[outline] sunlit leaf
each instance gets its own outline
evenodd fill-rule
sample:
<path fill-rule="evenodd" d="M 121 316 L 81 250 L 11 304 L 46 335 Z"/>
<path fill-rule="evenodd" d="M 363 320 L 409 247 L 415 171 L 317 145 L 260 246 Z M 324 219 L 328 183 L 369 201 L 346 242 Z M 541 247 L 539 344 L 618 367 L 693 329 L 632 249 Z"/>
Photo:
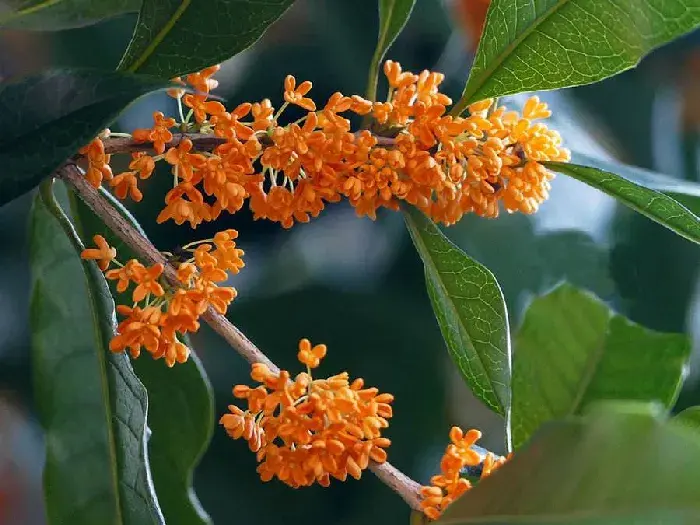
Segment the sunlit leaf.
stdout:
<path fill-rule="evenodd" d="M 619 403 L 608 407 L 601 407 L 585 417 L 547 424 L 524 449 L 516 453 L 512 460 L 452 504 L 436 525 L 517 524 L 578 525 L 682 525 L 700 522 L 700 441 L 691 431 L 654 416 L 652 410 L 642 410 L 634 405 L 628 409 Z"/>
<path fill-rule="evenodd" d="M 691 349 L 690 342 L 686 335 L 661 333 L 646 329 L 613 312 L 596 297 L 564 283 L 548 294 L 534 300 L 526 312 L 524 320 L 514 339 L 512 431 L 513 443 L 516 448 L 524 444 L 543 423 L 580 412 L 591 403 L 607 399 L 617 399 L 635 401 L 658 401 L 668 409 L 674 404 L 681 386 Z"/>
<path fill-rule="evenodd" d="M 594 0 L 492 0 L 488 13 L 485 26 L 469 79 L 455 112 L 462 112 L 469 103 L 488 98 L 523 92 L 560 88 L 595 82 L 635 66 L 641 58 L 653 49 L 691 30 L 700 23 L 700 4 L 692 0 L 619 0 L 611 3 Z"/>
<path fill-rule="evenodd" d="M 700 406 L 693 406 L 695 407 L 690 407 L 677 414 L 673 419 L 674 422 L 683 425 L 696 431 L 700 431 Z"/>

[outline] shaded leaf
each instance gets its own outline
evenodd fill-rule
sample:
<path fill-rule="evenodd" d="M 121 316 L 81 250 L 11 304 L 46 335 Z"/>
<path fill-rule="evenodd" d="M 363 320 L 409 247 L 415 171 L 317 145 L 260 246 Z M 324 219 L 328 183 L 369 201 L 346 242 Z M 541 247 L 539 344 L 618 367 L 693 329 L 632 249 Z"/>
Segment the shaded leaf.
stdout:
<path fill-rule="evenodd" d="M 202 69 L 227 59 L 246 49 L 258 40 L 267 28 L 292 4 L 294 0 L 269 0 L 262 2 L 251 0 L 144 0 L 132 40 L 120 64 L 119 69 L 156 75 L 163 78 L 170 78 Z"/>
<path fill-rule="evenodd" d="M 0 164 L 2 168 L 0 175 L 0 206 L 33 188 L 68 158 L 89 142 L 118 116 L 121 111 L 133 101 L 146 93 L 168 87 L 168 83 L 148 77 L 108 71 L 72 69 L 47 70 L 35 75 L 0 84 Z"/>
<path fill-rule="evenodd" d="M 114 306 L 104 278 L 94 263 L 82 261 L 79 256 L 82 246 L 70 223 L 53 198 L 50 184 L 45 183 L 34 203 L 30 228 L 32 285 L 31 308 L 32 359 L 36 400 L 46 436 L 46 463 L 44 471 L 44 486 L 47 516 L 50 523 L 78 525 L 111 524 L 164 524 L 151 484 L 146 453 L 146 418 L 148 403 L 145 389 L 136 377 L 126 356 L 109 352 L 108 345 L 114 331 Z"/>
<path fill-rule="evenodd" d="M 675 401 L 681 386 L 691 349 L 690 341 L 685 335 L 661 333 L 646 329 L 613 312 L 595 297 L 568 284 L 562 284 L 550 293 L 534 300 L 526 312 L 523 323 L 514 340 L 515 353 L 512 386 L 513 403 L 511 420 L 513 441 L 516 448 L 524 444 L 541 425 L 548 421 L 579 413 L 591 403 L 607 399 L 646 401 L 658 401 L 669 409 Z"/>
<path fill-rule="evenodd" d="M 379 29 L 377 46 L 370 65 L 367 92 L 367 98 L 372 101 L 376 101 L 376 95 L 379 70 L 379 66 L 389 48 L 403 29 L 410 16 L 410 15 L 416 0 L 378 0 L 379 18 Z"/>
<path fill-rule="evenodd" d="M 675 416 L 672 421 L 692 429 L 696 431 L 700 431 L 700 406 L 693 406 L 695 407 L 690 407 L 684 410 Z"/>
<path fill-rule="evenodd" d="M 620 0 L 613 2 L 601 2 L 596 0 L 492 0 L 487 16 L 486 23 L 470 75 L 462 97 L 456 107 L 454 112 L 462 112 L 469 103 L 488 98 L 529 91 L 544 90 L 593 83 L 635 66 L 641 58 L 653 49 L 691 30 L 700 23 L 700 4 L 692 0 L 668 0 L 661 2 L 650 0 Z"/>
<path fill-rule="evenodd" d="M 620 175 L 592 167 L 560 162 L 544 162 L 543 164 L 552 170 L 569 176 L 596 188 L 613 197 L 623 204 L 653 220 L 687 239 L 696 243 L 700 243 L 700 218 L 694 214 L 672 197 L 661 192 L 636 183 Z"/>
<path fill-rule="evenodd" d="M 477 397 L 498 413 L 505 416 L 510 409 L 510 345 L 506 307 L 500 288 L 493 274 L 485 267 L 472 259 L 446 238 L 434 223 L 414 207 L 405 206 L 404 217 L 413 242 L 424 264 L 427 288 L 436 317 L 451 355 L 469 386 Z"/>
<path fill-rule="evenodd" d="M 114 16 L 138 11 L 141 5 L 141 0 L 34 0 L 28 2 L 23 0 L 8 0 L 9 13 L 0 13 L 0 27 L 29 30 L 60 30 L 86 26 Z"/>
<path fill-rule="evenodd" d="M 214 406 L 212 389 L 205 372 L 196 354 L 192 352 L 187 362 L 168 368 L 163 360 L 154 360 L 147 354 L 131 362 L 135 373 L 147 389 L 149 401 L 148 424 L 151 433 L 148 443 L 149 460 L 153 482 L 162 512 L 168 525 L 206 525 L 211 523 L 210 518 L 202 508 L 192 488 L 193 471 L 210 442 L 214 424 Z M 70 196 L 71 210 L 81 237 L 87 239 L 97 234 L 102 234 L 110 245 L 116 248 L 119 260 L 124 261 L 138 257 L 71 191 Z M 135 219 L 122 204 L 107 192 L 101 192 L 121 214 L 145 236 L 143 231 Z M 115 281 L 109 281 L 112 294 L 119 304 L 131 304 L 131 299 L 128 293 L 121 294 L 116 290 Z M 184 340 L 187 345 L 191 347 L 189 340 Z"/>

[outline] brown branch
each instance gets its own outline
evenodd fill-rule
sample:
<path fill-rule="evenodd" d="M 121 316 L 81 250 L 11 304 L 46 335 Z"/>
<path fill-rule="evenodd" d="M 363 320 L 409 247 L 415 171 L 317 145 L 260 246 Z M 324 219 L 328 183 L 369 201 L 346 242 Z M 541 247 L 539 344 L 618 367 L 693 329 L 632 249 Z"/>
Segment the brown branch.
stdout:
<path fill-rule="evenodd" d="M 92 187 L 76 165 L 68 163 L 57 170 L 57 175 L 72 187 L 81 198 L 121 240 L 149 264 L 161 263 L 165 266 L 164 273 L 165 279 L 174 284 L 177 282 L 175 269 L 170 265 L 161 252 L 138 231 L 96 190 Z M 279 368 L 273 363 L 236 327 L 224 316 L 216 312 L 210 307 L 203 316 L 204 321 L 250 363 L 264 363 L 273 371 L 279 372 Z M 420 511 L 419 484 L 387 462 L 382 464 L 371 462 L 370 468 L 379 479 L 401 496 L 412 509 Z"/>
<path fill-rule="evenodd" d="M 166 147 L 177 147 L 183 139 L 188 138 L 192 141 L 195 150 L 202 151 L 212 151 L 215 147 L 227 142 L 227 139 L 215 136 L 214 134 L 194 133 L 173 133 L 173 138 L 170 142 L 166 143 Z M 153 152 L 153 145 L 149 142 L 137 142 L 130 138 L 126 137 L 109 137 L 102 140 L 104 145 L 106 154 L 111 154 L 128 153 L 140 151 L 144 151 Z M 387 146 L 391 146 L 395 144 L 394 138 L 375 135 L 378 145 Z M 271 145 L 271 141 L 266 135 L 262 137 L 267 139 L 268 144 L 263 143 L 263 145 Z"/>
<path fill-rule="evenodd" d="M 201 151 L 209 151 L 222 144 L 226 143 L 227 139 L 218 137 L 213 134 L 193 133 L 173 133 L 173 140 L 165 144 L 168 147 L 177 147 L 184 138 L 189 138 L 193 143 L 194 148 Z M 153 152 L 152 143 L 137 142 L 130 138 L 126 137 L 110 137 L 103 140 L 106 154 L 129 153 L 139 151 L 148 151 Z"/>

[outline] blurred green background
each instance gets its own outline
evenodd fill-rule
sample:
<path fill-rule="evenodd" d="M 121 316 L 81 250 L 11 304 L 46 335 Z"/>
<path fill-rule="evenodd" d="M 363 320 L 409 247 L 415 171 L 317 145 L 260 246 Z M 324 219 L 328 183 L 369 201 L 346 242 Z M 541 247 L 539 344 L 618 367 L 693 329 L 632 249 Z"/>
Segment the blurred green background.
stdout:
<path fill-rule="evenodd" d="M 246 211 L 194 230 L 154 222 L 170 179 L 154 177 L 146 181 L 144 202 L 130 207 L 156 245 L 164 251 L 224 228 L 238 228 L 247 266 L 232 282 L 240 292 L 228 317 L 280 366 L 295 370 L 296 344 L 301 337 L 328 344 L 330 353 L 321 370 L 331 374 L 343 369 L 396 396 L 395 415 L 387 435 L 393 440 L 389 461 L 423 483 L 435 472 L 452 424 L 482 429 L 484 446 L 503 453 L 503 422 L 474 400 L 452 367 L 424 289 L 421 263 L 413 250 L 399 213 L 381 212 L 377 221 L 356 218 L 348 205 L 331 205 L 319 219 L 287 231 L 268 223 L 254 222 Z M 517 326 L 529 299 L 564 279 L 591 290 L 630 318 L 656 330 L 699 332 L 698 248 L 654 223 L 615 204 L 612 199 L 562 175 L 553 182 L 552 196 L 536 216 L 505 215 L 495 221 L 469 217 L 446 231 L 451 239 L 494 272 L 505 293 L 513 328 Z M 700 34 L 695 33 L 652 54 L 636 69 L 596 85 L 540 95 L 555 111 L 550 124 L 560 130 L 568 147 L 587 155 L 616 158 L 682 179 L 698 180 L 698 131 L 700 127 Z M 269 98 L 279 102 L 285 74 L 314 81 L 314 99 L 323 100 L 335 91 L 362 94 L 377 32 L 376 0 L 337 1 L 299 0 L 254 47 L 224 64 L 217 93 L 232 104 Z M 42 435 L 33 408 L 27 320 L 29 282 L 25 225 L 32 196 L 24 196 L 0 211 L 0 525 L 44 524 L 41 499 Z M 217 427 L 210 448 L 196 472 L 195 487 L 201 502 L 217 524 L 407 524 L 409 511 L 400 499 L 368 472 L 361 480 L 295 491 L 277 482 L 261 484 L 255 471 L 255 459 L 244 444 L 232 441 Z M 131 34 L 135 16 L 122 16 L 88 28 L 49 33 L 0 31 L 0 77 L 5 78 L 53 66 L 114 67 Z M 412 19 L 388 55 L 409 70 L 432 69 L 446 73 L 445 91 L 456 99 L 468 74 L 475 36 L 464 15 L 469 0 L 418 0 Z M 205 328 L 192 339 L 214 385 L 218 415 L 231 400 L 231 385 L 248 380 L 249 365 Z M 123 130 L 149 125 L 154 109 L 174 110 L 172 99 L 157 93 L 134 104 L 111 129 Z M 699 378 L 692 368 L 678 408 L 700 403 Z"/>

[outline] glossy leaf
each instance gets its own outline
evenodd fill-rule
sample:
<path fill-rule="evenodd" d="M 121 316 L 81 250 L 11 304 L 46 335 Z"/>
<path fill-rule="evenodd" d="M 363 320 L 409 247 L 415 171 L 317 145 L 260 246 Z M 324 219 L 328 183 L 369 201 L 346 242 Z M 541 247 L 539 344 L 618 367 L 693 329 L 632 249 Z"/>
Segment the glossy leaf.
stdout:
<path fill-rule="evenodd" d="M 33 188 L 81 147 L 88 143 L 117 117 L 122 110 L 137 98 L 149 92 L 168 87 L 167 83 L 148 77 L 122 73 L 96 70 L 60 69 L 45 71 L 35 75 L 0 84 L 0 164 L 2 168 L 0 175 L 0 206 Z"/>
<path fill-rule="evenodd" d="M 593 402 L 608 399 L 639 401 L 658 401 L 669 409 L 675 401 L 681 386 L 691 349 L 690 341 L 685 335 L 661 333 L 646 329 L 609 310 L 607 306 L 595 297 L 568 284 L 563 284 L 548 294 L 534 300 L 526 312 L 523 323 L 514 339 L 515 354 L 512 379 L 513 402 L 511 422 L 513 441 L 516 448 L 524 444 L 543 423 L 580 412 Z"/>
<path fill-rule="evenodd" d="M 581 165 L 595 168 L 609 172 L 618 174 L 631 181 L 644 187 L 663 193 L 677 201 L 696 215 L 700 217 L 700 183 L 674 178 L 669 176 L 634 166 L 612 161 L 606 161 L 593 157 L 574 152 L 572 152 L 572 162 Z"/>
<path fill-rule="evenodd" d="M 654 48 L 690 31 L 700 23 L 700 4 L 692 0 L 621 0 L 613 2 L 601 2 L 597 0 L 492 0 L 470 76 L 456 111 L 461 112 L 470 103 L 487 98 L 523 92 L 560 88 L 596 82 L 635 66 L 641 58 Z"/>
<path fill-rule="evenodd" d="M 211 523 L 210 518 L 202 508 L 192 488 L 193 471 L 210 442 L 214 424 L 214 405 L 212 389 L 205 372 L 196 354 L 192 352 L 188 361 L 168 368 L 163 360 L 154 360 L 146 353 L 132 363 L 135 373 L 147 389 L 149 401 L 148 426 L 151 432 L 148 444 L 149 459 L 153 482 L 167 525 L 206 525 Z M 102 234 L 109 244 L 117 249 L 119 261 L 124 261 L 138 257 L 72 192 L 70 196 L 71 209 L 78 230 L 82 238 L 91 239 L 94 234 Z M 102 192 L 113 206 L 145 236 L 135 219 L 118 201 L 107 192 Z M 112 280 L 110 286 L 113 295 L 119 303 L 130 304 L 131 300 L 126 294 L 119 294 Z M 190 341 L 183 341 L 190 346 Z"/>
<path fill-rule="evenodd" d="M 416 0 L 378 0 L 379 18 L 379 29 L 377 46 L 370 65 L 367 92 L 367 97 L 369 100 L 376 101 L 376 97 L 379 69 L 380 64 L 389 48 L 403 29 L 410 16 Z"/>
<path fill-rule="evenodd" d="M 513 459 L 450 506 L 436 525 L 515 524 L 581 525 L 682 525 L 700 522 L 700 440 L 690 431 L 668 422 L 634 406 L 628 410 L 619 405 L 599 409 L 585 417 L 547 424 L 526 448 L 516 453 Z"/>
<path fill-rule="evenodd" d="M 477 397 L 501 415 L 507 415 L 510 407 L 510 382 L 511 368 L 509 331 L 506 307 L 501 290 L 493 274 L 485 267 L 472 259 L 446 238 L 434 223 L 413 206 L 404 208 L 404 217 L 413 242 L 424 264 L 427 290 L 438 322 L 449 351 L 467 383 Z"/>
<path fill-rule="evenodd" d="M 616 199 L 623 204 L 653 220 L 687 239 L 696 243 L 700 243 L 700 218 L 672 197 L 662 192 L 636 183 L 618 174 L 591 167 L 571 163 L 551 162 L 544 163 L 551 170 L 567 175 L 600 190 Z"/>
<path fill-rule="evenodd" d="M 8 0 L 9 12 L 0 14 L 0 27 L 29 30 L 60 30 L 81 27 L 96 23 L 104 19 L 123 14 L 138 12 L 142 0 L 32 0 L 28 2 L 24 0 Z"/>
<path fill-rule="evenodd" d="M 251 0 L 144 0 L 132 39 L 118 69 L 157 75 L 163 78 L 170 78 L 202 69 L 225 60 L 246 49 L 258 40 L 267 28 L 292 4 L 294 0 L 269 0 L 262 2 Z"/>
<path fill-rule="evenodd" d="M 36 401 L 46 437 L 46 463 L 44 471 L 44 490 L 48 522 L 53 524 L 92 525 L 99 523 L 120 525 L 164 523 L 151 485 L 146 452 L 146 417 L 148 404 L 146 390 L 135 376 L 126 355 L 109 352 L 108 345 L 114 330 L 114 306 L 103 276 L 95 264 L 80 260 L 81 244 L 69 221 L 53 199 L 50 186 L 45 184 L 34 203 L 30 230 L 32 287 L 31 310 L 32 358 Z"/>
<path fill-rule="evenodd" d="M 700 406 L 693 406 L 695 407 L 690 407 L 677 414 L 673 419 L 674 422 L 682 425 L 692 429 L 696 431 L 700 431 Z"/>

